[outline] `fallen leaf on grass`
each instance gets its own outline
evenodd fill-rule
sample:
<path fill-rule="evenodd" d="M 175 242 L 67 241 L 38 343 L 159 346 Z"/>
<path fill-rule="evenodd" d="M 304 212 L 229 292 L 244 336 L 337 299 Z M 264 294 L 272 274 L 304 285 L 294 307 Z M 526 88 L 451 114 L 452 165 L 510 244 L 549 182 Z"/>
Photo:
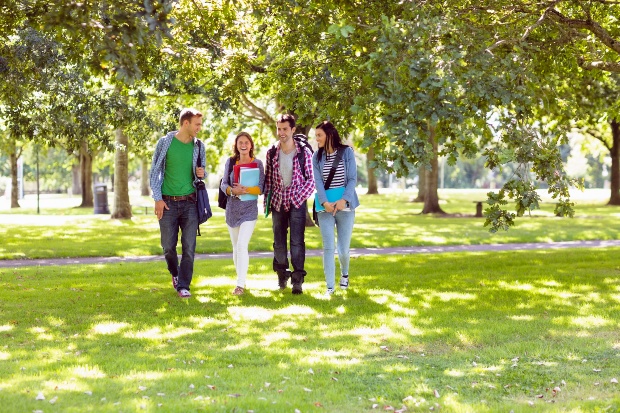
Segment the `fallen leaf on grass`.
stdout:
<path fill-rule="evenodd" d="M 338 379 L 334 377 L 332 377 L 331 380 L 336 381 L 338 381 Z"/>
<path fill-rule="evenodd" d="M 272 383 L 265 382 L 264 385 L 264 387 L 268 388 L 271 384 Z"/>
<path fill-rule="evenodd" d="M 58 399 L 58 397 L 53 397 L 53 398 L 49 400 L 50 405 L 51 404 L 55 404 Z"/>
<path fill-rule="evenodd" d="M 312 392 L 312 390 L 308 388 L 304 388 L 304 391 L 308 392 Z"/>
<path fill-rule="evenodd" d="M 618 384 L 618 380 L 615 378 L 613 378 L 609 381 L 614 384 Z"/>
<path fill-rule="evenodd" d="M 139 386 L 138 388 L 140 391 L 144 391 L 147 390 L 147 387 L 143 386 Z"/>
<path fill-rule="evenodd" d="M 394 409 L 394 407 L 387 405 L 388 406 L 384 406 L 383 410 L 386 411 L 393 411 Z"/>
<path fill-rule="evenodd" d="M 230 368 L 233 368 L 234 366 L 235 365 L 231 364 L 226 367 Z"/>
<path fill-rule="evenodd" d="M 45 400 L 45 397 L 43 393 L 41 392 L 40 391 L 36 397 L 36 400 Z"/>
<path fill-rule="evenodd" d="M 538 398 L 544 398 L 544 395 L 543 394 L 539 394 L 535 396 Z"/>
<path fill-rule="evenodd" d="M 414 401 L 415 399 L 410 395 L 401 400 L 404 402 L 409 401 Z"/>
<path fill-rule="evenodd" d="M 214 385 L 207 385 L 208 388 L 212 390 L 215 390 L 216 388 L 216 386 Z"/>
<path fill-rule="evenodd" d="M 593 369 L 594 372 L 601 372 L 601 369 L 595 369 L 597 368 Z"/>
<path fill-rule="evenodd" d="M 378 404 L 373 404 L 372 407 L 372 409 L 376 409 L 378 406 Z"/>
<path fill-rule="evenodd" d="M 558 394 L 557 393 L 561 392 L 561 388 L 556 386 L 556 387 L 553 388 L 552 393 L 554 397 Z"/>
<path fill-rule="evenodd" d="M 314 373 L 313 369 L 311 367 L 308 371 L 308 373 L 313 375 Z"/>
<path fill-rule="evenodd" d="M 380 350 L 381 349 L 385 351 L 389 351 L 388 352 L 390 351 L 388 347 L 386 346 L 380 346 Z"/>
<path fill-rule="evenodd" d="M 323 406 L 320 402 L 316 402 L 315 401 L 314 406 L 319 407 L 323 407 Z"/>
<path fill-rule="evenodd" d="M 228 398 L 229 397 L 237 398 L 241 396 L 241 394 L 236 393 L 234 394 L 228 394 Z"/>
<path fill-rule="evenodd" d="M 435 397 L 438 398 L 440 398 L 440 396 L 439 392 L 435 389 L 433 392 Z"/>

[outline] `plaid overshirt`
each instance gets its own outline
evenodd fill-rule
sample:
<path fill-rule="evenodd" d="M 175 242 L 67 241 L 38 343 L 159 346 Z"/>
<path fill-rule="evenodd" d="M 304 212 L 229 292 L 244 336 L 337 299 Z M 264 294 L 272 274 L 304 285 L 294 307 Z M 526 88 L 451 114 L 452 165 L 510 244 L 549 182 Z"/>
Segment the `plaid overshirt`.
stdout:
<path fill-rule="evenodd" d="M 305 200 L 307 200 L 313 193 L 315 189 L 314 179 L 312 171 L 312 153 L 307 149 L 295 142 L 297 154 L 301 151 L 304 151 L 305 168 L 307 179 L 303 176 L 299 163 L 298 154 L 293 158 L 293 174 L 291 184 L 285 189 L 280 172 L 279 161 L 280 146 L 278 142 L 273 159 L 267 159 L 266 164 L 264 190 L 264 206 L 266 209 L 267 195 L 271 191 L 271 209 L 280 212 L 284 207 L 284 211 L 289 211 L 291 203 L 296 208 L 300 208 Z M 269 157 L 269 150 L 266 156 Z"/>

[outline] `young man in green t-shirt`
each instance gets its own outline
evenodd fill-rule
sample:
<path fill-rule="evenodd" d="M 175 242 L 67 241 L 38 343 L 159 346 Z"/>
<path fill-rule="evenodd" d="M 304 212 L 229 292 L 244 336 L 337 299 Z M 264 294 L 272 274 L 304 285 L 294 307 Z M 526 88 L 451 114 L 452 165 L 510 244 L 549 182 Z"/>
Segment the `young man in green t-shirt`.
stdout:
<path fill-rule="evenodd" d="M 179 119 L 180 126 L 178 131 L 170 132 L 158 141 L 153 158 L 150 175 L 150 184 L 155 204 L 155 213 L 159 221 L 161 236 L 161 243 L 168 269 L 172 277 L 172 284 L 180 297 L 187 298 L 191 296 L 190 287 L 193 275 L 193 269 L 198 223 L 195 182 L 205 177 L 205 152 L 204 145 L 198 145 L 196 137 L 202 126 L 202 115 L 198 110 L 186 108 L 181 111 Z M 182 256 L 179 264 L 176 248 L 178 240 L 179 228 L 181 232 Z M 196 165 L 200 149 L 201 165 Z"/>

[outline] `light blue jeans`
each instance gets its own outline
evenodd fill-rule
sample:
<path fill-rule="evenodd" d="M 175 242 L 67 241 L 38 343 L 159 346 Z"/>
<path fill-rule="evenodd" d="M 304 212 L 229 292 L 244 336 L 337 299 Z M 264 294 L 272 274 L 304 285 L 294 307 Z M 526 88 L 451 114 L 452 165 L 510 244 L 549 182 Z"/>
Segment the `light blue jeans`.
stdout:
<path fill-rule="evenodd" d="M 318 213 L 318 217 L 323 245 L 323 264 L 327 288 L 334 288 L 335 284 L 335 262 L 334 258 L 335 244 L 335 227 L 337 235 L 337 239 L 338 257 L 340 265 L 341 275 L 348 275 L 349 271 L 350 253 L 350 247 L 355 217 L 355 210 L 350 211 L 338 211 L 335 216 L 327 212 L 322 212 Z"/>

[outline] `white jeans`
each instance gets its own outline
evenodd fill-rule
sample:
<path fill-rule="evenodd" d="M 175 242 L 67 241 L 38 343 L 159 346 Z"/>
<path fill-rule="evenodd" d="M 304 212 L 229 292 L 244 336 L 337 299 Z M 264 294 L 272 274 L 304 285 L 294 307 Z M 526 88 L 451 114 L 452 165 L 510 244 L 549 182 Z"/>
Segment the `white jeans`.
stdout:
<path fill-rule="evenodd" d="M 256 220 L 251 221 L 245 221 L 238 227 L 228 227 L 233 249 L 233 259 L 237 275 L 237 286 L 245 288 L 245 284 L 249 265 L 249 259 L 248 246 L 256 224 Z"/>

